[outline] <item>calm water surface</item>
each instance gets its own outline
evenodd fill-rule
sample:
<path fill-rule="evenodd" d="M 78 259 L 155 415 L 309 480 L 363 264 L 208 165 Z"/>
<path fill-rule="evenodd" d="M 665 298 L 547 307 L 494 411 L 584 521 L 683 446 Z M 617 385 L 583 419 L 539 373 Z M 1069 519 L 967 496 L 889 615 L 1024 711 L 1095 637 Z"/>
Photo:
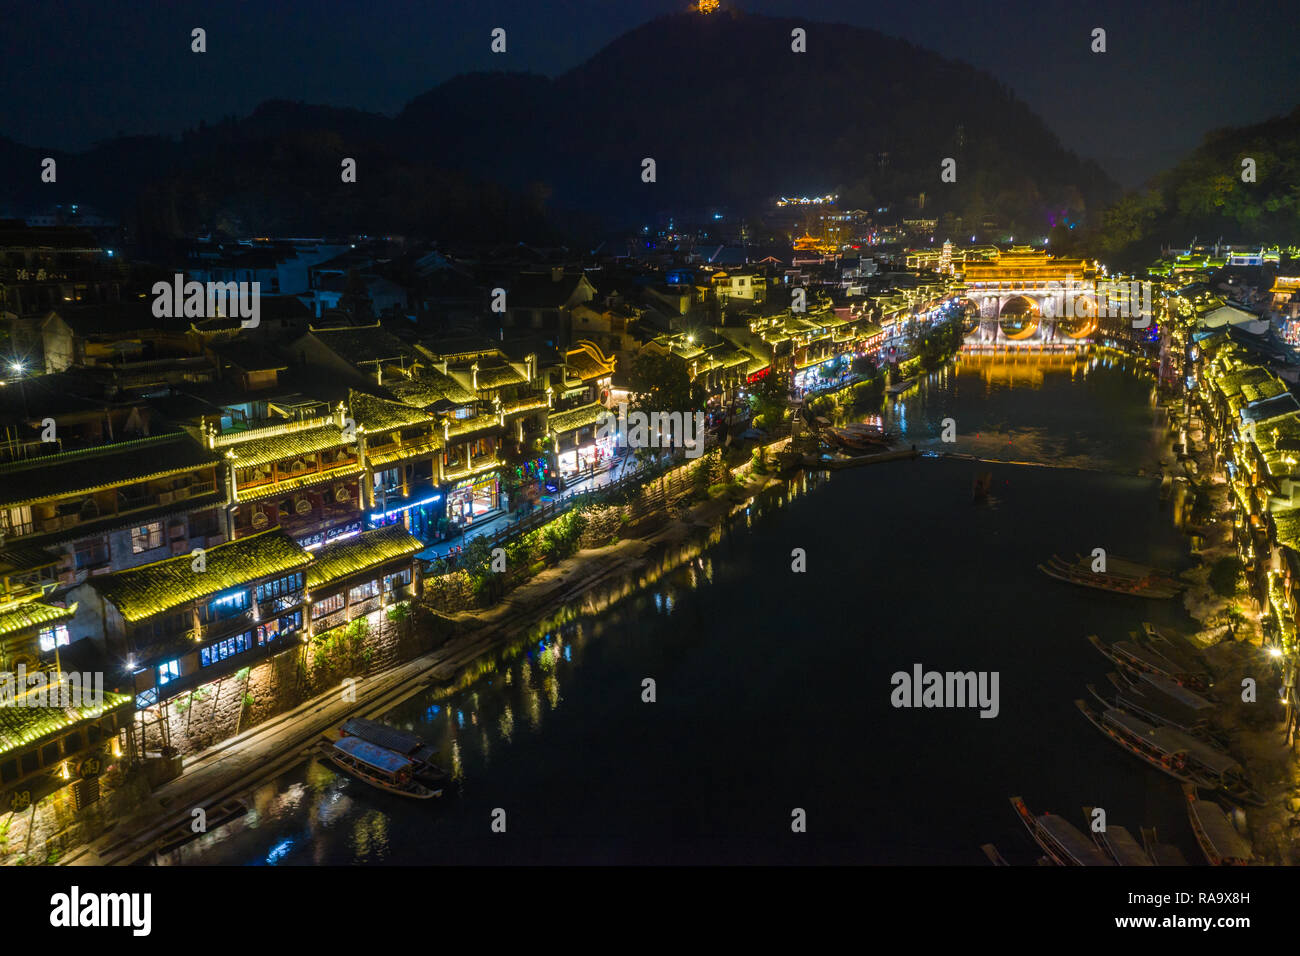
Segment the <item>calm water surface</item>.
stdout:
<path fill-rule="evenodd" d="M 1177 603 L 1141 601 L 1068 587 L 1035 570 L 1045 557 L 1106 547 L 1112 553 L 1175 566 L 1186 565 L 1186 542 L 1158 503 L 1156 472 L 1158 434 L 1151 379 L 1105 359 L 1078 364 L 968 362 L 931 376 L 882 415 L 917 445 L 1069 469 L 920 459 L 811 478 L 742 510 L 717 534 L 662 557 L 645 581 L 627 582 L 521 637 L 526 644 L 461 691 L 425 692 L 385 716 L 435 742 L 458 783 L 441 801 L 406 801 L 372 789 L 312 760 L 245 795 L 252 812 L 159 862 L 256 865 L 502 863 L 785 863 L 984 864 L 979 844 L 993 841 L 1015 863 L 1035 856 L 1006 800 L 1011 794 L 1080 822 L 1082 805 L 1104 806 L 1113 824 L 1153 825 L 1195 859 L 1176 784 L 1127 756 L 1083 720 L 1071 702 L 1104 679 L 1109 666 L 1084 639 L 1090 632 L 1116 639 L 1143 620 L 1185 623 Z M 1001 713 L 985 720 L 974 710 L 894 709 L 890 675 L 918 663 L 927 669 L 998 671 Z M 991 501 L 971 504 L 972 475 L 987 468 L 995 475 Z M 957 422 L 958 444 L 939 445 L 944 418 Z M 793 548 L 806 549 L 808 574 L 791 573 Z M 493 834 L 489 823 L 496 808 L 506 811 L 507 832 Z M 807 812 L 807 833 L 791 833 L 793 809 Z M 644 678 L 656 681 L 657 702 L 641 702 Z"/>

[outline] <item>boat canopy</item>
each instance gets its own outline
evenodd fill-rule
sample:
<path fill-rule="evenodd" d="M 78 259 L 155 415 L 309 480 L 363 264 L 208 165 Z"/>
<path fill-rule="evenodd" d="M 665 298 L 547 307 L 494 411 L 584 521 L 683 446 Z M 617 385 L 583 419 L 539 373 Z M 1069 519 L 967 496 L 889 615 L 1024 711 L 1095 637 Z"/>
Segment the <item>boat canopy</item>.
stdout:
<path fill-rule="evenodd" d="M 1113 646 L 1114 650 L 1126 656 L 1167 673 L 1178 673 L 1181 669 L 1178 665 L 1158 653 L 1127 641 L 1116 641 Z"/>
<path fill-rule="evenodd" d="M 412 757 L 427 759 L 426 755 L 431 756 L 437 751 L 415 734 L 375 721 L 362 718 L 351 718 L 341 725 L 341 730 L 345 734 L 363 739 L 386 749 Z"/>
<path fill-rule="evenodd" d="M 1157 728 L 1161 731 L 1193 760 L 1220 776 L 1242 773 L 1242 767 L 1232 756 L 1208 745 L 1182 732 L 1172 728 Z"/>
<path fill-rule="evenodd" d="M 1121 729 L 1133 735 L 1147 740 L 1154 744 L 1157 742 L 1153 735 L 1157 729 L 1150 724 L 1124 711 L 1114 708 L 1108 708 L 1105 712 L 1104 717 L 1105 721 L 1116 725 Z"/>
<path fill-rule="evenodd" d="M 1076 828 L 1063 818 L 1052 814 L 1045 814 L 1035 819 L 1040 828 L 1076 861 L 1082 865 L 1095 866 L 1115 865 L 1095 845 Z"/>
<path fill-rule="evenodd" d="M 344 737 L 332 745 L 338 750 L 358 761 L 389 774 L 395 774 L 410 766 L 411 762 L 400 754 L 385 749 L 358 737 Z"/>
<path fill-rule="evenodd" d="M 1150 866 L 1154 865 L 1152 861 L 1143 850 L 1132 835 L 1124 826 L 1108 826 L 1104 834 L 1104 839 L 1119 865 L 1126 866 Z"/>
<path fill-rule="evenodd" d="M 1245 860 L 1254 856 L 1251 844 L 1235 830 L 1220 806 L 1216 803 L 1197 799 L 1190 802 L 1190 808 L 1207 840 L 1221 858 Z"/>
<path fill-rule="evenodd" d="M 1142 672 L 1140 676 L 1152 687 L 1171 698 L 1185 707 L 1195 710 L 1213 709 L 1216 705 L 1200 695 L 1188 690 L 1172 681 L 1157 675 Z"/>
<path fill-rule="evenodd" d="M 1194 711 L 1184 707 L 1175 701 L 1148 696 L 1139 691 L 1126 688 L 1117 688 L 1116 699 L 1121 706 L 1136 711 L 1141 715 L 1149 716 L 1162 722 L 1188 727 L 1192 727 L 1204 723 L 1204 718 Z"/>

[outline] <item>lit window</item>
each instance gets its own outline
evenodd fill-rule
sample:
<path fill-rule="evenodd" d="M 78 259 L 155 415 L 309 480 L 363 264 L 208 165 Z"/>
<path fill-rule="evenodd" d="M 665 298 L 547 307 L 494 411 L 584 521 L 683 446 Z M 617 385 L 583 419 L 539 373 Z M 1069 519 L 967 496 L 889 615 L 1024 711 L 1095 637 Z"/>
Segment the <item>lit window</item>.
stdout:
<path fill-rule="evenodd" d="M 158 685 L 161 686 L 171 681 L 179 678 L 179 664 L 178 660 L 173 660 L 158 666 Z"/>
<path fill-rule="evenodd" d="M 163 530 L 161 522 L 154 522 L 144 526 L 132 528 L 132 549 L 134 554 L 139 554 L 160 547 L 163 540 Z"/>
<path fill-rule="evenodd" d="M 70 643 L 70 637 L 66 625 L 61 624 L 50 628 L 42 629 L 39 634 L 39 647 L 42 652 L 52 651 L 56 646 L 64 646 Z"/>

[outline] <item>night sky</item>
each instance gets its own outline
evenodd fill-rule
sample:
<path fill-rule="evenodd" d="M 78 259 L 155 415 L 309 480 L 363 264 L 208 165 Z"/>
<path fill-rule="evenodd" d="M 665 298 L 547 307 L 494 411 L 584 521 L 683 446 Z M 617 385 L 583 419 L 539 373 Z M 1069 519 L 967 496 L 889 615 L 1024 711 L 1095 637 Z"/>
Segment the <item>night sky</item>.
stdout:
<path fill-rule="evenodd" d="M 688 0 L 485 0 L 481 2 L 339 2 L 335 0 L 271 0 L 267 2 L 115 3 L 110 0 L 1 0 L 0 57 L 6 91 L 0 98 L 0 134 L 28 145 L 76 150 L 119 133 L 172 133 L 228 115 L 246 116 L 261 100 L 283 98 L 394 113 L 412 98 L 462 71 L 508 69 L 555 75 L 577 65 L 613 38 L 657 15 L 684 10 Z M 1098 160 L 1119 182 L 1133 186 L 1190 151 L 1210 128 L 1249 123 L 1290 111 L 1300 99 L 1300 21 L 1290 4 L 1244 4 L 1205 0 L 1093 0 L 1087 3 L 1017 0 L 989 2 L 918 0 L 888 6 L 862 0 L 743 0 L 735 5 L 752 12 L 869 26 L 987 70 L 1013 88 L 1078 154 Z M 508 55 L 489 53 L 489 31 L 498 25 L 508 29 Z M 190 53 L 190 28 L 208 30 L 208 54 Z M 1091 29 L 1107 29 L 1108 53 L 1089 52 Z"/>

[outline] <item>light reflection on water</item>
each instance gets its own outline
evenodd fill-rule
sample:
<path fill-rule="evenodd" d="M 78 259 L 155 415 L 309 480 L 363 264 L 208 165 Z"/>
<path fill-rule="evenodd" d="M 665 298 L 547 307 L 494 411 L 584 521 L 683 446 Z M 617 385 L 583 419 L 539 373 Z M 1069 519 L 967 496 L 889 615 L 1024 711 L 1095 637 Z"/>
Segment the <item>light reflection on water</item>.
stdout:
<path fill-rule="evenodd" d="M 565 689 L 572 693 L 590 653 L 599 660 L 628 652 L 645 634 L 616 624 L 628 616 L 658 617 L 682 639 L 708 645 L 708 619 L 700 619 L 700 593 L 715 587 L 714 548 L 726 539 L 759 531 L 793 502 L 831 479 L 821 474 L 802 474 L 783 487 L 735 510 L 729 523 L 655 553 L 643 569 L 586 594 L 528 630 L 502 652 L 473 664 L 454 684 L 418 695 L 383 717 L 387 722 L 419 734 L 436 746 L 455 783 L 441 801 L 406 801 L 377 791 L 311 760 L 250 794 L 250 813 L 172 854 L 168 862 L 237 863 L 275 865 L 353 862 L 409 861 L 411 820 L 418 815 L 420 839 L 429 841 L 428 861 L 438 863 L 437 841 L 464 840 L 466 807 L 487 798 L 475 789 L 493 766 L 538 776 L 534 762 L 543 758 L 545 734 L 581 750 L 584 734 L 599 733 L 601 726 L 576 728 L 565 714 Z M 1132 474 L 1150 452 L 1137 440 L 1153 430 L 1147 378 L 1090 362 L 1034 369 L 969 361 L 931 377 L 898 403 L 885 403 L 882 424 L 920 446 L 937 444 L 944 417 L 957 420 L 959 442 L 944 449 L 997 458 L 1109 468 Z M 1111 422 L 1116 435 L 1096 435 L 1097 420 Z M 836 534 L 830 525 L 816 534 Z M 398 826 L 407 841 L 392 836 Z M 608 613 L 620 606 L 624 618 Z"/>
<path fill-rule="evenodd" d="M 613 606 L 630 601 L 658 615 L 671 616 L 679 593 L 709 588 L 715 577 L 710 547 L 822 484 L 827 476 L 801 474 L 734 511 L 726 525 L 705 530 L 652 556 L 645 569 L 586 593 L 578 606 L 565 608 L 530 629 L 527 636 L 468 670 L 454 686 L 429 690 L 383 716 L 386 723 L 416 733 L 435 745 L 454 783 L 463 787 L 472 767 L 488 767 L 498 751 L 506 755 L 522 734 L 542 734 L 546 715 L 563 704 L 562 684 L 578 675 L 590 638 L 607 637 L 605 623 L 598 618 Z M 251 811 L 155 861 L 158 865 L 238 863 L 256 865 L 338 863 L 325 850 L 343 829 L 349 863 L 382 863 L 390 856 L 390 812 L 378 807 L 417 803 L 379 793 L 312 758 L 292 771 L 254 789 L 248 797 Z M 255 858 L 233 857 L 233 848 L 259 842 L 258 831 L 271 831 L 276 837 Z M 284 830 L 289 823 L 306 820 L 306 830 Z"/>

